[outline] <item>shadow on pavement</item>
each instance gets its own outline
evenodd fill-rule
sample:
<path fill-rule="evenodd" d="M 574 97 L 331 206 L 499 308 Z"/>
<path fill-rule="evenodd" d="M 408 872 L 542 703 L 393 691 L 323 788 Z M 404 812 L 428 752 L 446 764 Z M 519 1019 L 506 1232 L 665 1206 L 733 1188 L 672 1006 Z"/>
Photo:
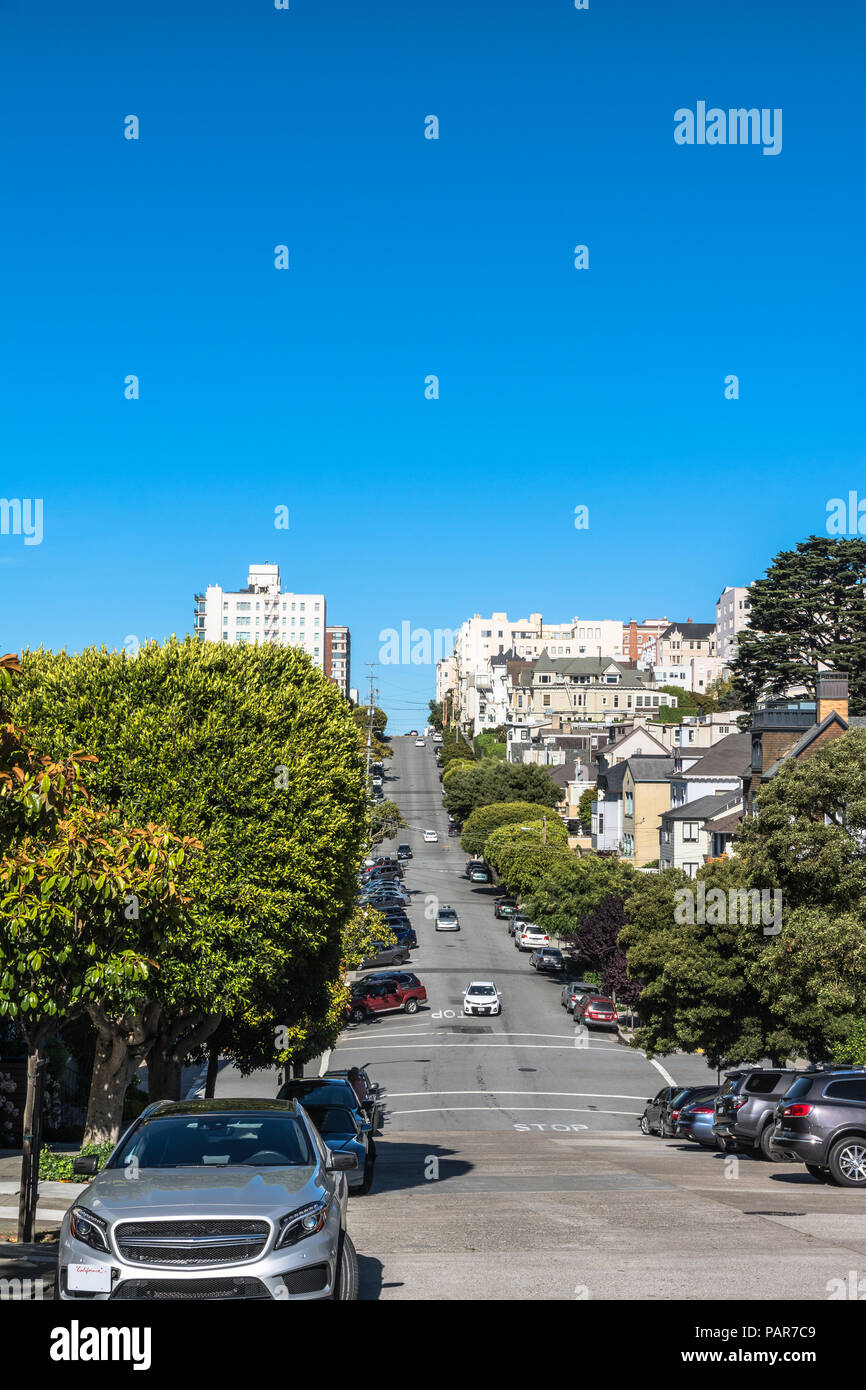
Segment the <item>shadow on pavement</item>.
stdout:
<path fill-rule="evenodd" d="M 468 1161 L 451 1157 L 456 1151 L 435 1142 L 415 1143 L 404 1141 L 383 1142 L 377 1143 L 377 1155 L 374 1180 L 371 1192 L 372 1196 L 417 1188 L 446 1186 L 449 1178 L 464 1176 L 475 1167 Z"/>

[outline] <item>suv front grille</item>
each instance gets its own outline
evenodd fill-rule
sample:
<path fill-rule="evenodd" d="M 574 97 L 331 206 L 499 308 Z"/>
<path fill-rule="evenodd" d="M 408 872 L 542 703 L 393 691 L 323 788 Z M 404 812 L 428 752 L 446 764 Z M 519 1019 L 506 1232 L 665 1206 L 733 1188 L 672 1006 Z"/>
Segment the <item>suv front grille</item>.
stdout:
<path fill-rule="evenodd" d="M 164 1301 L 217 1301 L 231 1299 L 263 1299 L 272 1297 L 266 1285 L 256 1278 L 211 1278 L 190 1280 L 160 1280 L 132 1279 L 121 1282 L 110 1296 L 111 1300 Z"/>
<path fill-rule="evenodd" d="M 199 1267 L 245 1262 L 259 1257 L 265 1248 L 271 1230 L 267 1221 L 222 1220 L 186 1221 L 120 1222 L 114 1230 L 120 1256 L 131 1263 L 166 1266 Z"/>

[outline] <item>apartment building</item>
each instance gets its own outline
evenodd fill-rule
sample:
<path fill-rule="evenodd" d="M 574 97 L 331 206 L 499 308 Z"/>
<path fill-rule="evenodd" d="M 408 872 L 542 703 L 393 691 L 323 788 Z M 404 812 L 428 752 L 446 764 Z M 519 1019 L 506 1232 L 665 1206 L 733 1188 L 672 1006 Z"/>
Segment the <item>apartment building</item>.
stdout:
<path fill-rule="evenodd" d="M 716 603 L 716 653 L 724 665 L 730 664 L 735 658 L 737 649 L 737 635 L 748 626 L 749 612 L 749 590 L 751 586 L 726 586 Z"/>
<path fill-rule="evenodd" d="M 627 663 L 596 657 L 554 658 L 545 651 L 535 662 L 516 673 L 509 681 L 509 718 L 516 722 L 567 715 L 578 721 L 604 721 L 626 717 L 638 711 L 657 712 L 660 706 L 677 707 L 677 697 L 656 689 L 650 673 L 638 671 Z"/>
<path fill-rule="evenodd" d="M 669 809 L 670 793 L 670 780 L 674 770 L 674 759 L 669 757 L 635 756 L 625 761 L 622 785 L 622 856 L 638 868 L 659 858 L 659 834 L 662 816 Z"/>
<path fill-rule="evenodd" d="M 670 620 L 665 617 L 660 619 L 646 619 L 639 625 L 634 619 L 623 625 L 622 654 L 625 659 L 635 662 L 639 661 L 647 644 L 662 634 L 670 625 Z"/>
<path fill-rule="evenodd" d="M 232 645 L 244 643 L 295 646 L 307 652 L 314 665 L 325 671 L 326 601 L 324 594 L 301 594 L 281 591 L 279 566 L 274 564 L 254 564 L 249 566 L 247 587 L 234 591 L 226 590 L 218 585 L 208 585 L 205 592 L 195 594 L 195 637 L 202 641 L 224 642 Z"/>
<path fill-rule="evenodd" d="M 350 699 L 350 680 L 351 638 L 349 628 L 344 625 L 328 626 L 325 631 L 325 663 L 324 668 L 326 676 L 336 684 L 346 698 Z"/>

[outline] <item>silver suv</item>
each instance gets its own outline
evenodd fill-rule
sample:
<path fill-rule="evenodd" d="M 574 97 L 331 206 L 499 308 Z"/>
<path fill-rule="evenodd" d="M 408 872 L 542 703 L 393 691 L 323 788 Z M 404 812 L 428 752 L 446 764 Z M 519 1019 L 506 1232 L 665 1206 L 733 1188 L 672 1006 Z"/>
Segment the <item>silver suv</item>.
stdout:
<path fill-rule="evenodd" d="M 297 1101 L 255 1100 L 160 1101 L 146 1108 L 122 1138 L 102 1170 L 64 1216 L 59 1243 L 57 1297 L 66 1300 L 110 1300 L 357 1299 L 358 1261 L 346 1228 L 347 1184 L 343 1171 L 358 1166 L 355 1154 L 331 1153 Z M 76 1159 L 76 1174 L 95 1173 L 97 1159 L 93 1156 Z"/>

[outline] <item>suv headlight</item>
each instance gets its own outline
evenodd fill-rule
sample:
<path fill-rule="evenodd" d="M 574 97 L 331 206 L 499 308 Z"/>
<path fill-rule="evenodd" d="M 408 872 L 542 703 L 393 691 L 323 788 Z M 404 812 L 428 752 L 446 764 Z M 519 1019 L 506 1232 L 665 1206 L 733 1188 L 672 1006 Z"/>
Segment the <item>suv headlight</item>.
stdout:
<path fill-rule="evenodd" d="M 88 1209 L 81 1206 L 74 1206 L 70 1212 L 70 1232 L 78 1240 L 97 1250 L 111 1254 L 108 1240 L 108 1224 Z"/>
<path fill-rule="evenodd" d="M 296 1244 L 301 1240 L 314 1234 L 321 1230 L 326 1221 L 329 1203 L 328 1198 L 321 1201 L 310 1204 L 286 1215 L 280 1219 L 278 1234 L 274 1249 L 279 1249 Z"/>

